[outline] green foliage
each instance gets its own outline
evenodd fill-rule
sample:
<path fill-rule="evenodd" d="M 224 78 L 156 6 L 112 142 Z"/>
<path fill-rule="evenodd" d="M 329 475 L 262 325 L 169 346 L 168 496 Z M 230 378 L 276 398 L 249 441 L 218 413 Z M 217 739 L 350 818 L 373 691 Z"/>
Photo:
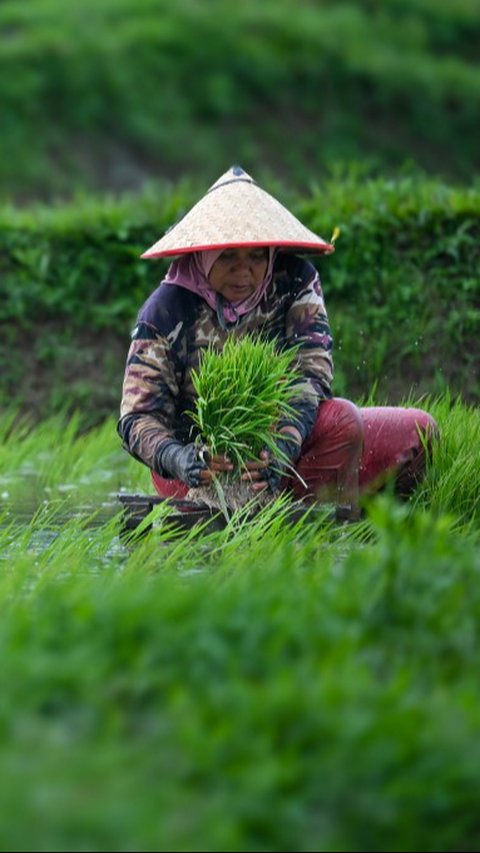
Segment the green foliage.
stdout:
<path fill-rule="evenodd" d="M 258 459 L 262 450 L 269 449 L 276 457 L 280 454 L 275 443 L 276 433 L 275 428 L 279 420 L 291 413 L 290 403 L 295 395 L 294 381 L 297 377 L 294 369 L 295 351 L 278 351 L 275 342 L 252 338 L 248 335 L 241 338 L 229 337 L 222 351 L 218 354 L 212 346 L 204 352 L 198 372 L 192 372 L 192 381 L 197 394 L 196 409 L 191 414 L 192 420 L 198 427 L 202 439 L 214 455 L 227 455 L 239 470 L 250 460 Z"/>
<path fill-rule="evenodd" d="M 248 0 L 232 6 L 223 0 L 212 0 L 207 4 L 178 0 L 174 4 L 161 0 L 87 0 L 76 10 L 57 0 L 4 0 L 0 9 L 0 101 L 2 105 L 2 131 L 0 143 L 0 193 L 20 200 L 71 195 L 74 188 L 133 188 L 154 177 L 175 177 L 186 172 L 212 179 L 211 163 L 243 162 L 250 170 L 281 173 L 301 187 L 330 163 L 360 159 L 384 168 L 395 167 L 412 158 L 431 171 L 466 180 L 479 166 L 476 134 L 480 95 L 478 60 L 479 21 L 475 3 L 362 0 L 355 5 L 347 0 L 320 3 L 267 0 Z"/>

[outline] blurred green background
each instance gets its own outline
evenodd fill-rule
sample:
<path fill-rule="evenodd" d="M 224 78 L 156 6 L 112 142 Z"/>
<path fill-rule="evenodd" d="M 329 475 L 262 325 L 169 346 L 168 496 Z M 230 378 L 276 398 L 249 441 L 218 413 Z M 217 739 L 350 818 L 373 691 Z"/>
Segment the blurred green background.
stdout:
<path fill-rule="evenodd" d="M 262 179 L 284 178 L 288 186 L 304 189 L 333 167 L 359 160 L 384 174 L 410 162 L 451 180 L 468 181 L 479 166 L 478 119 L 480 108 L 480 20 L 478 0 L 244 0 L 232 4 L 222 0 L 85 0 L 75 5 L 56 0 L 4 0 L 0 5 L 0 196 L 22 203 L 70 196 L 80 188 L 115 191 L 138 188 L 148 179 L 196 178 L 202 187 L 237 160 Z"/>
<path fill-rule="evenodd" d="M 325 240 L 337 224 L 342 230 L 334 257 L 318 261 L 336 342 L 336 394 L 365 398 L 377 387 L 381 400 L 396 402 L 411 391 L 442 392 L 448 387 L 470 400 L 480 399 L 479 353 L 480 317 L 478 286 L 480 211 L 478 120 L 480 113 L 480 0 L 240 0 L 234 4 L 221 0 L 85 0 L 79 5 L 56 0 L 4 0 L 0 5 L 0 319 L 0 402 L 19 397 L 21 405 L 40 416 L 60 408 L 78 408 L 94 422 L 118 409 L 125 354 L 138 308 L 160 279 L 166 265 L 138 260 L 141 253 L 182 215 L 232 163 L 239 163 Z"/>

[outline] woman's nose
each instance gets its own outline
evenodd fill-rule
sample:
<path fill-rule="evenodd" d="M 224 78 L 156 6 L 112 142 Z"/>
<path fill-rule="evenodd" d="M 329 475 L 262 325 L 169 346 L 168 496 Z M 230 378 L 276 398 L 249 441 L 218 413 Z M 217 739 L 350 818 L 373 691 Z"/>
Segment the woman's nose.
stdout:
<path fill-rule="evenodd" d="M 249 267 L 249 259 L 247 258 L 238 258 L 234 264 L 234 268 L 236 271 L 246 269 L 250 268 Z"/>

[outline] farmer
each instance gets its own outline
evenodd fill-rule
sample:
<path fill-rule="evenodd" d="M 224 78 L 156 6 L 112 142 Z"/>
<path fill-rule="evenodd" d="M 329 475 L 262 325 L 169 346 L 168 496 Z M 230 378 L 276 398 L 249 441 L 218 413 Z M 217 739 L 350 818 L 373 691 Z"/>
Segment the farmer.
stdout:
<path fill-rule="evenodd" d="M 376 490 L 393 476 L 397 493 L 407 497 L 424 474 L 426 455 L 437 426 L 429 414 L 417 408 L 385 407 L 359 408 L 350 401 L 332 396 L 332 341 L 318 272 L 302 255 L 331 253 L 334 247 L 303 226 L 287 209 L 262 189 L 238 166 L 225 173 L 187 214 L 141 257 L 175 257 L 159 287 L 151 294 L 139 312 L 127 360 L 118 429 L 125 449 L 151 469 L 156 490 L 162 497 L 184 498 L 190 487 L 208 484 L 217 472 L 233 470 L 229 458 L 204 456 L 196 444 L 186 411 L 195 407 L 191 371 L 198 369 L 200 354 L 210 344 L 220 351 L 229 335 L 261 334 L 277 340 L 279 347 L 299 346 L 298 363 L 301 374 L 292 416 L 278 424 L 278 443 L 299 476 L 294 476 L 264 451 L 258 460 L 252 460 L 245 475 L 255 491 L 289 489 L 297 499 L 332 500 L 355 505 L 359 494 Z"/>

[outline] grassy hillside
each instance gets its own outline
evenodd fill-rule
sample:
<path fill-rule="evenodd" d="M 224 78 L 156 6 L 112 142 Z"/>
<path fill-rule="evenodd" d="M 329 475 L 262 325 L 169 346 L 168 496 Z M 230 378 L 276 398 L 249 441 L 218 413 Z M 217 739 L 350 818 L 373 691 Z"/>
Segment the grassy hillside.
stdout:
<path fill-rule="evenodd" d="M 415 174 L 396 180 L 366 180 L 361 175 L 325 182 L 300 199 L 275 186 L 275 195 L 293 209 L 305 224 L 328 239 L 337 224 L 342 229 L 335 254 L 318 262 L 335 339 L 336 393 L 368 397 L 376 382 L 378 396 L 394 401 L 410 392 L 440 392 L 447 386 L 467 400 L 480 399 L 478 282 L 480 221 L 480 192 L 475 189 L 458 189 Z M 0 345 L 0 393 L 5 401 L 16 395 L 38 411 L 74 404 L 97 418 L 117 409 L 129 333 L 141 304 L 161 279 L 167 263 L 141 260 L 138 256 L 198 198 L 197 187 L 153 187 L 141 197 L 125 197 L 123 201 L 80 200 L 72 206 L 24 211 L 4 208 L 0 213 L 2 295 L 0 317 L 4 331 Z"/>
<path fill-rule="evenodd" d="M 301 188 L 333 162 L 361 159 L 385 170 L 414 159 L 425 168 L 453 179 L 467 180 L 480 164 L 476 135 L 480 100 L 480 71 L 477 60 L 480 25 L 475 0 L 436 4 L 428 0 L 299 3 L 295 0 L 254 2 L 249 0 L 233 5 L 217 0 L 205 4 L 179 0 L 174 4 L 159 0 L 87 0 L 79 6 L 55 0 L 6 0 L 0 6 L 0 99 L 2 122 L 0 141 L 0 195 L 23 201 L 36 197 L 71 196 L 75 188 L 137 188 L 145 179 L 196 173 L 207 176 L 212 162 L 240 162 L 261 174 L 280 173 Z"/>

